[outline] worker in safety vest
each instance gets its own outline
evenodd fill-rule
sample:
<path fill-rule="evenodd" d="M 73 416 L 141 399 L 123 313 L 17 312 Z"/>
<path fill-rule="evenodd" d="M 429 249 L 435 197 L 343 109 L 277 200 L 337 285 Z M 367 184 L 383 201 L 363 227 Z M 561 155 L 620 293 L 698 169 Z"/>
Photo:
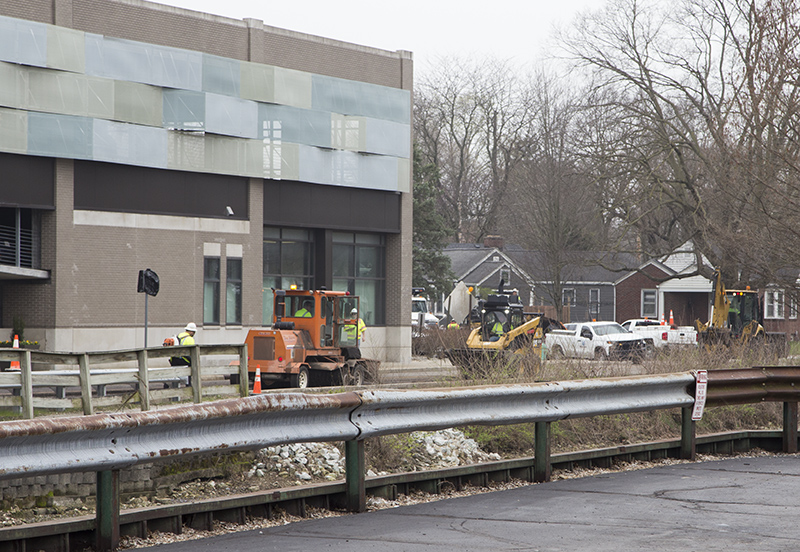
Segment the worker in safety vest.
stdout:
<path fill-rule="evenodd" d="M 294 317 L 312 317 L 313 308 L 313 304 L 311 300 L 304 300 L 302 308 L 295 312 Z"/>
<path fill-rule="evenodd" d="M 350 324 L 344 326 L 344 328 L 348 341 L 354 341 L 359 344 L 366 329 L 364 321 L 359 317 L 358 320 L 357 325 Z M 351 318 L 358 316 L 358 309 L 353 308 L 350 314 Z"/>
<path fill-rule="evenodd" d="M 459 329 L 460 327 L 460 325 L 454 320 L 453 320 L 448 324 L 447 328 L 450 329 Z"/>
<path fill-rule="evenodd" d="M 504 329 L 501 321 L 495 318 L 495 322 L 489 326 L 490 341 L 495 341 L 499 340 L 504 333 Z"/>
<path fill-rule="evenodd" d="M 177 335 L 175 346 L 194 346 L 196 343 L 194 337 L 197 330 L 195 323 L 192 322 L 188 323 L 183 332 Z M 182 357 L 170 357 L 170 364 L 173 366 L 191 366 L 191 359 L 187 355 Z"/>

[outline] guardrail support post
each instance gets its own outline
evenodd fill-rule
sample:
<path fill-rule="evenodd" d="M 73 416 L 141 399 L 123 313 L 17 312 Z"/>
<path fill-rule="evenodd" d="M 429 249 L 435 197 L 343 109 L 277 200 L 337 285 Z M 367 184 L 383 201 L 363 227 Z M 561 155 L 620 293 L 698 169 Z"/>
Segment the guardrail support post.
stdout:
<path fill-rule="evenodd" d="M 246 343 L 240 347 L 239 364 L 239 375 L 240 397 L 249 397 L 249 378 L 248 355 L 248 351 Z"/>
<path fill-rule="evenodd" d="M 138 377 L 139 381 L 138 388 L 140 404 L 141 411 L 150 411 L 150 406 L 149 381 L 148 352 L 146 348 L 137 352 L 138 362 Z"/>
<path fill-rule="evenodd" d="M 119 546 L 120 536 L 119 516 L 120 512 L 119 489 L 119 470 L 97 471 L 96 500 L 96 525 L 97 547 L 98 552 L 107 552 L 115 550 Z"/>
<path fill-rule="evenodd" d="M 693 407 L 684 407 L 682 411 L 681 440 L 680 453 L 680 459 L 694 460 L 696 452 L 696 440 L 695 421 L 692 420 Z"/>
<path fill-rule="evenodd" d="M 20 372 L 21 378 L 21 391 L 22 409 L 23 417 L 27 419 L 34 419 L 33 394 L 32 367 L 30 350 L 26 350 L 21 353 L 21 368 Z"/>
<path fill-rule="evenodd" d="M 535 426 L 534 443 L 535 447 L 534 464 L 534 482 L 543 482 L 550 481 L 551 477 L 550 444 L 550 422 L 536 422 Z"/>
<path fill-rule="evenodd" d="M 798 402 L 794 401 L 783 402 L 783 452 L 788 453 L 794 453 L 798 452 Z"/>
<path fill-rule="evenodd" d="M 198 405 L 202 400 L 202 391 L 201 372 L 199 362 L 200 361 L 199 346 L 195 345 L 190 352 L 192 387 L 193 402 Z"/>
<path fill-rule="evenodd" d="M 92 400 L 91 376 L 88 359 L 88 355 L 85 353 L 78 357 L 79 365 L 81 391 L 81 397 L 83 412 L 86 415 L 90 415 L 94 414 Z"/>
<path fill-rule="evenodd" d="M 345 442 L 345 460 L 346 482 L 346 500 L 347 510 L 353 512 L 366 512 L 365 464 L 365 449 L 363 440 L 350 440 Z"/>

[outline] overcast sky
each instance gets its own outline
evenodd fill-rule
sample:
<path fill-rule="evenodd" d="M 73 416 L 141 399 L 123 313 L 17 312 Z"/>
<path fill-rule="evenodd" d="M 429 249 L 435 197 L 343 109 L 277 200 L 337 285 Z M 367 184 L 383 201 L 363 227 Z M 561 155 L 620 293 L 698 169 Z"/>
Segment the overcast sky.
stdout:
<path fill-rule="evenodd" d="M 406 50 L 413 51 L 416 71 L 421 71 L 441 58 L 456 54 L 463 57 L 491 57 L 523 64 L 541 59 L 554 26 L 568 25 L 580 11 L 599 9 L 605 0 L 495 0 L 407 0 L 398 4 L 371 0 L 301 0 L 292 2 L 283 0 L 156 0 L 160 3 L 238 19 L 251 18 L 259 19 L 268 25 L 392 51 Z"/>

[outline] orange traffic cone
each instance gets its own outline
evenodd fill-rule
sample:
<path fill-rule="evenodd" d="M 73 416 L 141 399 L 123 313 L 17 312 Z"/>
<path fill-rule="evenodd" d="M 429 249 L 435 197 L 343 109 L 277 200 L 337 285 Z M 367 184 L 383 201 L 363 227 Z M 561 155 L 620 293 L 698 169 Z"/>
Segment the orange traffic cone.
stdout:
<path fill-rule="evenodd" d="M 674 326 L 675 325 L 674 321 L 673 312 L 674 311 L 670 310 L 669 322 L 670 326 Z"/>
<path fill-rule="evenodd" d="M 261 381 L 260 366 L 257 366 L 257 369 L 254 381 L 253 390 L 252 394 L 261 394 L 262 389 L 261 388 Z"/>
<path fill-rule="evenodd" d="M 21 370 L 20 362 L 18 360 L 14 361 L 11 361 L 9 370 Z M 14 335 L 13 348 L 15 349 L 19 349 L 19 344 L 18 335 Z"/>
<path fill-rule="evenodd" d="M 663 311 L 660 316 L 660 325 L 665 325 L 665 323 Z"/>

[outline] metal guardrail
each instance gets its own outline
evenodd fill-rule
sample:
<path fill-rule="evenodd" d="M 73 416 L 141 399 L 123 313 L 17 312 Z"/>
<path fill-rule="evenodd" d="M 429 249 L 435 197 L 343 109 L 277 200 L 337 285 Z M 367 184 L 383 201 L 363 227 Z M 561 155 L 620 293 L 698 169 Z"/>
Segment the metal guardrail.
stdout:
<path fill-rule="evenodd" d="M 198 404 L 204 397 L 235 396 L 245 397 L 249 394 L 247 368 L 247 347 L 243 344 L 230 345 L 197 345 L 190 347 L 160 347 L 102 352 L 68 353 L 37 351 L 25 349 L 0 349 L 0 361 L 20 362 L 20 370 L 0 372 L 0 388 L 10 389 L 12 393 L 0 397 L 0 407 L 19 409 L 25 418 L 34 419 L 36 409 L 62 410 L 75 409 L 87 415 L 93 414 L 96 408 L 114 406 L 130 407 L 137 404 L 145 412 L 155 403 L 169 403 L 176 400 L 188 400 Z M 214 366 L 202 364 L 202 358 L 214 355 L 236 355 L 239 359 L 239 366 Z M 191 366 L 151 368 L 151 361 L 183 355 L 191 359 Z M 106 397 L 104 390 L 107 386 L 128 384 L 136 393 L 128 396 Z M 238 385 L 204 385 L 202 380 L 213 377 L 222 378 L 237 374 Z M 190 387 L 159 389 L 152 384 L 190 380 Z M 35 396 L 34 388 L 54 388 L 56 396 Z M 67 367 L 59 370 L 32 370 L 34 363 Z M 68 398 L 66 392 L 70 388 L 76 391 L 78 398 Z M 108 368 L 121 364 L 135 364 L 135 368 Z"/>
<path fill-rule="evenodd" d="M 353 414 L 353 422 L 360 430 L 360 439 L 382 435 L 421 430 L 434 430 L 473 424 L 481 425 L 503 425 L 529 422 L 550 422 L 571 417 L 580 417 L 692 406 L 695 400 L 686 390 L 696 380 L 690 372 L 664 375 L 554 382 L 499 387 L 493 386 L 447 390 L 369 390 L 360 393 L 363 403 Z"/>
<path fill-rule="evenodd" d="M 696 376 L 688 373 L 520 385 L 417 391 L 369 390 L 328 395 L 293 393 L 274 394 L 155 411 L 70 418 L 54 418 L 0 423 L 0 480 L 27 475 L 98 469 L 96 534 L 98 550 L 111 550 L 119 544 L 119 467 L 182 455 L 201 454 L 216 451 L 254 449 L 273 444 L 312 441 L 345 441 L 346 466 L 345 501 L 350 511 L 364 511 L 366 502 L 364 439 L 374 436 L 472 424 L 497 425 L 524 422 L 535 422 L 534 481 L 548 481 L 551 467 L 549 428 L 552 421 L 565 418 L 672 408 L 682 408 L 681 458 L 695 457 L 695 425 L 691 418 Z M 791 383 L 800 376 L 800 366 L 773 372 L 769 369 L 740 370 L 735 374 L 709 375 L 709 406 L 744 400 L 744 389 L 760 400 L 784 400 L 784 451 L 797 452 L 797 401 L 800 394 Z M 734 380 L 734 390 L 724 386 Z"/>

